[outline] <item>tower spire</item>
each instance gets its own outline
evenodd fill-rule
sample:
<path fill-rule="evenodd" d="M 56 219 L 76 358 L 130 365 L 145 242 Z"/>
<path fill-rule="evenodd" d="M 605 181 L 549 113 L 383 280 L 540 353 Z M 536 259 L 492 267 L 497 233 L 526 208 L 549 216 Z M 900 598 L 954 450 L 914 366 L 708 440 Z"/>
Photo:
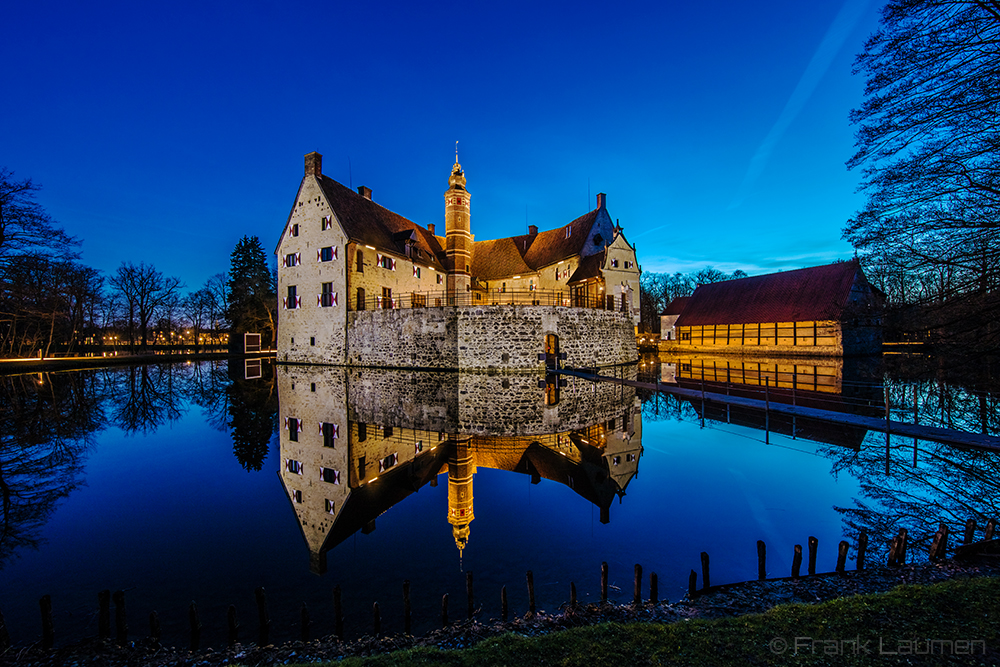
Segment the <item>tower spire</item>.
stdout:
<path fill-rule="evenodd" d="M 459 141 L 456 140 L 455 145 L 455 163 L 457 164 L 459 163 L 458 148 Z"/>

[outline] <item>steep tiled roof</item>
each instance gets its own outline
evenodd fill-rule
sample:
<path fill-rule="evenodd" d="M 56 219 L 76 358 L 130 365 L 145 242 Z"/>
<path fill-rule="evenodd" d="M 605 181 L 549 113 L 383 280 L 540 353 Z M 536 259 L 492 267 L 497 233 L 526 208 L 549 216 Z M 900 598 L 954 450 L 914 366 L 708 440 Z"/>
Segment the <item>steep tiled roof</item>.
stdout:
<path fill-rule="evenodd" d="M 324 175 L 321 179 L 322 188 L 340 223 L 351 240 L 385 250 L 394 250 L 401 254 L 405 251 L 402 239 L 407 236 L 404 232 L 411 231 L 416 235 L 416 246 L 424 254 L 414 259 L 442 268 L 439 256 L 444 252 L 434 235 L 425 228 L 383 207 Z"/>
<path fill-rule="evenodd" d="M 471 269 L 472 274 L 481 280 L 491 280 L 510 277 L 523 274 L 534 273 L 524 261 L 514 239 L 510 238 L 475 242 L 473 246 Z"/>
<path fill-rule="evenodd" d="M 737 324 L 829 320 L 839 320 L 860 267 L 852 261 L 703 285 L 698 287 L 676 322 L 676 326 L 692 326 L 718 324 Z"/>
<path fill-rule="evenodd" d="M 681 314 L 691 298 L 690 296 L 683 296 L 681 297 L 676 297 L 668 304 L 660 315 L 665 316 L 677 315 Z"/>
<path fill-rule="evenodd" d="M 572 256 L 582 254 L 582 249 L 589 232 L 595 221 L 599 209 L 595 209 L 571 222 L 567 225 L 556 229 L 538 233 L 534 238 L 524 256 L 526 264 L 536 270 Z M 565 236 L 567 227 L 571 229 L 570 237 Z"/>

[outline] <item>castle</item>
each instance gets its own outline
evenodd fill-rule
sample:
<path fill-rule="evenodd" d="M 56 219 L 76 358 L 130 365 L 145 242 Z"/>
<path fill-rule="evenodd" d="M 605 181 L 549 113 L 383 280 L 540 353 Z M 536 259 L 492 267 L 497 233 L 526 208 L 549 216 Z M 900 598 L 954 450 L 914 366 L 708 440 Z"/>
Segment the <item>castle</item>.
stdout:
<path fill-rule="evenodd" d="M 437 235 L 434 224 L 419 225 L 373 202 L 371 189 L 363 186 L 354 191 L 322 174 L 322 156 L 315 152 L 305 155 L 305 172 L 277 248 L 279 309 L 277 343 L 279 362 L 335 365 L 426 368 L 472 371 L 538 371 L 559 358 L 574 366 L 600 366 L 633 361 L 637 358 L 634 333 L 639 317 L 639 270 L 635 251 L 606 210 L 606 194 L 597 194 L 597 208 L 559 228 L 542 232 L 530 225 L 526 235 L 476 242 L 471 228 L 471 197 L 464 172 L 456 157 L 445 198 L 445 235 Z"/>

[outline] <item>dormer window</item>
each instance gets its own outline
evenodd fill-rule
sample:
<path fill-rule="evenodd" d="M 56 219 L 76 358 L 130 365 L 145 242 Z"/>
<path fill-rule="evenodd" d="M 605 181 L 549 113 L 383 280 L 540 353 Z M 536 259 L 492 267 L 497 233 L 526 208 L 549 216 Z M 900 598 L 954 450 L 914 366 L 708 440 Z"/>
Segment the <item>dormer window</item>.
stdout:
<path fill-rule="evenodd" d="M 570 238 L 571 236 L 572 228 L 568 226 L 566 228 L 565 234 L 565 238 Z"/>
<path fill-rule="evenodd" d="M 612 268 L 616 268 L 620 265 L 618 259 L 611 259 L 610 261 L 610 265 Z"/>

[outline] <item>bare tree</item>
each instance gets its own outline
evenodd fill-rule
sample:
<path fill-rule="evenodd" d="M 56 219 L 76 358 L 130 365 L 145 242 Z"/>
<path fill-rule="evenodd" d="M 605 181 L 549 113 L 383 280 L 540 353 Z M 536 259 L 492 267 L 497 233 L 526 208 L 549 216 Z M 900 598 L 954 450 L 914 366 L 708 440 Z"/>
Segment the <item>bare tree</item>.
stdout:
<path fill-rule="evenodd" d="M 80 242 L 62 230 L 35 200 L 35 195 L 40 188 L 29 179 L 13 180 L 14 172 L 0 166 L 0 265 L 8 264 L 13 257 L 28 252 L 39 252 L 63 259 L 75 259 L 78 255 L 71 249 Z"/>
<path fill-rule="evenodd" d="M 137 266 L 129 262 L 123 262 L 114 275 L 110 277 L 109 284 L 120 294 L 127 315 L 126 324 L 129 334 L 130 345 L 134 350 L 136 329 L 138 329 L 140 344 L 144 349 L 147 345 L 149 323 L 157 312 L 172 304 L 182 286 L 178 278 L 166 278 L 151 265 L 141 263 Z"/>

